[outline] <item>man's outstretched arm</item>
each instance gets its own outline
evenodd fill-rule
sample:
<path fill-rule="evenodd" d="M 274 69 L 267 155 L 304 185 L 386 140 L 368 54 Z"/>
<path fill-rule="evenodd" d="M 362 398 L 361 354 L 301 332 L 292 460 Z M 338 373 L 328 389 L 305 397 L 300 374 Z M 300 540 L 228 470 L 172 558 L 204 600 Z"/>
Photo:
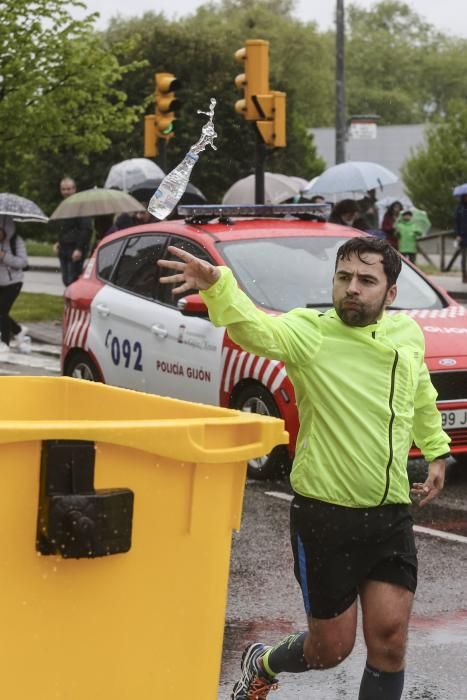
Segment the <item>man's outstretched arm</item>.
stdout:
<path fill-rule="evenodd" d="M 160 278 L 161 283 L 177 284 L 173 292 L 179 295 L 194 289 L 199 289 L 204 300 L 208 304 L 210 319 L 215 326 L 226 326 L 230 338 L 245 350 L 268 358 L 297 363 L 310 359 L 320 345 L 321 336 L 316 327 L 318 315 L 310 310 L 298 309 L 287 313 L 274 316 L 259 309 L 245 293 L 240 290 L 232 273 L 225 267 L 217 267 L 178 248 L 169 245 L 169 252 L 178 256 L 180 260 L 159 260 L 160 267 L 174 271 L 172 275 Z"/>

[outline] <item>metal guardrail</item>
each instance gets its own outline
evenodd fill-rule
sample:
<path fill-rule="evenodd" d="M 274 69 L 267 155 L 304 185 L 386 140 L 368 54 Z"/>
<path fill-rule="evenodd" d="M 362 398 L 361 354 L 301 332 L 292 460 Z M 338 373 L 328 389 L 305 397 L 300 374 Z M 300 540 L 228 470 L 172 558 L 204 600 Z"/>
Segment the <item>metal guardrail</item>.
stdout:
<path fill-rule="evenodd" d="M 417 251 L 429 264 L 437 268 L 442 272 L 448 272 L 461 253 L 461 249 L 452 247 L 448 253 L 447 247 L 448 241 L 455 240 L 457 234 L 452 230 L 447 230 L 429 234 L 418 239 L 416 243 Z M 434 261 L 423 245 L 431 241 L 437 241 L 437 257 L 439 254 L 439 264 Z M 449 260 L 446 265 L 447 256 L 451 256 Z M 433 250 L 430 254 L 433 255 Z"/>

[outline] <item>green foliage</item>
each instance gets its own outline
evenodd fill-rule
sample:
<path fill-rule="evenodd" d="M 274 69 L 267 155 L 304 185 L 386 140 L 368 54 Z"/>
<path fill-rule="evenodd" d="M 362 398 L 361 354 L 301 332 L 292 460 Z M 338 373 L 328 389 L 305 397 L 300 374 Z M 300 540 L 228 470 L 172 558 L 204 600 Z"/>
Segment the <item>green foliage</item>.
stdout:
<path fill-rule="evenodd" d="M 12 313 L 17 321 L 21 323 L 44 321 L 54 321 L 59 320 L 63 317 L 64 305 L 64 299 L 60 296 L 38 293 L 32 293 L 22 292 L 17 298 L 12 309 Z"/>
<path fill-rule="evenodd" d="M 141 108 L 126 106 L 126 95 L 119 85 L 127 72 L 137 66 L 121 66 L 115 56 L 93 29 L 94 14 L 79 21 L 71 18 L 70 7 L 82 7 L 82 3 L 65 0 L 3 0 L 0 27 L 0 142 L 1 148 L 0 189 L 40 199 L 41 205 L 48 210 L 51 199 L 56 200 L 56 190 L 52 197 L 43 188 L 44 179 L 50 189 L 49 173 L 52 166 L 57 184 L 64 171 L 78 162 L 89 164 L 94 154 L 104 152 L 111 144 L 110 135 L 129 131 Z"/>
<path fill-rule="evenodd" d="M 52 257 L 56 258 L 56 253 L 53 244 L 45 241 L 41 241 L 26 239 L 26 243 L 27 253 L 29 257 L 37 256 L 42 257 Z"/>
<path fill-rule="evenodd" d="M 403 175 L 408 194 L 417 206 L 427 211 L 434 226 L 444 229 L 451 229 L 453 225 L 453 210 L 457 200 L 451 195 L 454 187 L 467 181 L 467 108 L 464 102 L 454 101 L 449 104 L 448 112 L 444 118 L 436 121 L 428 130 L 425 145 L 419 148 L 404 164 Z"/>
<path fill-rule="evenodd" d="M 367 11 L 355 5 L 350 5 L 348 13 L 347 72 L 348 114 L 377 113 L 381 119 L 380 124 L 393 124 L 416 123 L 426 119 L 426 109 L 430 102 L 427 92 L 427 56 L 437 52 L 439 38 L 431 26 L 426 23 L 404 3 L 391 0 L 385 0 Z"/>

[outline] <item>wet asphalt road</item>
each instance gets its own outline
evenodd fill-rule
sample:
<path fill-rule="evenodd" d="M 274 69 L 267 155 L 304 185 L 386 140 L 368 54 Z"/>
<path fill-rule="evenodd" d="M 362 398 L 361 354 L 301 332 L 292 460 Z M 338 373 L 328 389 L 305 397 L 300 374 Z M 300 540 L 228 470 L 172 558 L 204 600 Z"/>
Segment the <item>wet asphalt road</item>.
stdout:
<path fill-rule="evenodd" d="M 420 564 L 419 581 L 411 624 L 404 698 L 412 700 L 467 700 L 467 537 L 462 539 L 467 524 L 467 468 L 451 478 L 438 505 L 428 510 L 413 509 L 416 521 L 431 530 L 440 527 L 460 534 L 459 541 L 452 541 L 428 534 L 416 533 Z M 305 630 L 305 618 L 299 589 L 292 572 L 292 558 L 288 540 L 288 518 L 289 502 L 267 492 L 289 493 L 287 484 L 278 482 L 248 482 L 246 490 L 241 531 L 233 536 L 232 559 L 219 700 L 227 700 L 238 673 L 242 650 L 249 641 L 272 643 L 289 633 Z M 362 670 L 365 662 L 365 649 L 360 631 L 353 654 L 336 669 L 297 675 L 281 674 L 279 691 L 270 694 L 271 700 L 326 700 L 357 699 Z"/>

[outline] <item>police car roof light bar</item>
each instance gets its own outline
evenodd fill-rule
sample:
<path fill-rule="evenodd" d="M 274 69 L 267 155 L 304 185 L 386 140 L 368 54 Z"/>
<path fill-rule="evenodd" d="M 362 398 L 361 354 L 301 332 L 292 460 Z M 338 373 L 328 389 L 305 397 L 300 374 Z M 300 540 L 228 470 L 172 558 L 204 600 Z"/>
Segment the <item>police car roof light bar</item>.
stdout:
<path fill-rule="evenodd" d="M 180 205 L 177 209 L 178 214 L 188 219 L 200 219 L 207 220 L 218 217 L 222 219 L 233 217 L 257 217 L 255 218 L 286 216 L 286 215 L 318 218 L 323 220 L 329 217 L 332 206 L 328 203 L 307 203 L 305 204 L 282 204 L 272 205 L 268 204 L 242 205 Z"/>

